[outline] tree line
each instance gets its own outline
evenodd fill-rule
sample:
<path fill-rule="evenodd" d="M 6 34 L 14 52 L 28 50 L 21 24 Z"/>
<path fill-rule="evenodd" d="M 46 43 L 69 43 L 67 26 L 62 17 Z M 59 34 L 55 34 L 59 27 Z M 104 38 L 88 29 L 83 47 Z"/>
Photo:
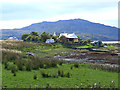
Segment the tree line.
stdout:
<path fill-rule="evenodd" d="M 32 32 L 29 34 L 23 34 L 21 37 L 22 40 L 27 41 L 32 41 L 36 42 L 37 41 L 41 41 L 45 42 L 46 40 L 51 38 L 55 40 L 56 41 L 58 36 L 54 36 L 51 34 L 44 32 L 43 31 L 40 35 L 36 32 Z"/>
<path fill-rule="evenodd" d="M 66 37 L 65 36 L 61 36 L 59 39 L 59 35 L 54 36 L 54 35 L 44 32 L 43 31 L 40 35 L 36 32 L 32 32 L 29 34 L 23 34 L 21 37 L 22 40 L 25 41 L 34 41 L 32 42 L 43 41 L 44 42 L 48 39 L 54 39 L 56 42 L 69 43 Z M 78 39 L 78 43 L 90 43 L 91 40 L 90 39 L 84 40 L 83 40 L 78 36 L 77 35 Z"/>

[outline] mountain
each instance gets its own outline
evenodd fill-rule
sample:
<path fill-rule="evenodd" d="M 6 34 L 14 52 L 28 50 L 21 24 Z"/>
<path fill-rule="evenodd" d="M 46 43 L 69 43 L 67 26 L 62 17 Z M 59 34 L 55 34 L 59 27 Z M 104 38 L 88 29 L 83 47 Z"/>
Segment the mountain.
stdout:
<path fill-rule="evenodd" d="M 21 36 L 21 35 L 25 33 L 30 33 L 31 31 L 35 31 L 39 33 L 39 34 L 44 31 L 50 33 L 56 32 L 57 33 L 65 32 L 72 33 L 74 32 L 75 33 L 83 39 L 85 39 L 89 38 L 93 40 L 118 40 L 118 28 L 110 26 L 104 25 L 105 24 L 94 23 L 86 20 L 80 19 L 72 19 L 68 20 L 61 20 L 54 22 L 49 22 L 45 21 L 40 23 L 35 23 L 25 27 L 17 29 L 6 29 L 8 30 L 3 29 L 2 32 L 2 37 L 3 35 L 2 39 L 5 38 L 7 38 L 9 36 L 14 36 L 18 38 L 19 40 Z"/>

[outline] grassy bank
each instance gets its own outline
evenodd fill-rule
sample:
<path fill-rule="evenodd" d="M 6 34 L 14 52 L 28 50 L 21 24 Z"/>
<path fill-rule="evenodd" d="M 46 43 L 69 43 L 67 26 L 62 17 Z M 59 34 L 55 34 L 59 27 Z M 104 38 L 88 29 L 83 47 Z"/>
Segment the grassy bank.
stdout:
<path fill-rule="evenodd" d="M 4 49 L 3 51 L 2 64 L 2 76 L 3 82 L 2 80 L 3 88 L 36 88 L 34 87 L 43 88 L 49 87 L 56 88 L 82 88 L 100 88 L 98 87 L 107 88 L 118 87 L 118 73 L 115 71 L 118 71 L 107 67 L 94 66 L 96 67 L 90 67 L 90 65 L 88 64 L 71 62 L 67 61 L 59 60 L 59 56 L 58 58 L 55 58 L 53 57 L 58 55 L 61 56 L 65 56 L 69 55 L 70 57 L 71 53 L 79 52 L 78 51 L 68 48 L 64 45 L 60 44 L 56 44 L 36 43 L 31 42 L 13 41 L 4 41 L 2 45 Z M 87 45 L 81 46 L 75 46 L 73 47 L 84 48 L 93 47 L 92 45 L 88 44 Z M 34 56 L 30 56 L 29 57 L 28 52 L 35 54 Z M 19 51 L 21 52 L 16 52 Z"/>
<path fill-rule="evenodd" d="M 12 74 L 10 70 L 7 70 L 3 69 L 3 87 L 10 88 L 15 88 L 13 87 L 22 88 L 31 88 L 29 87 L 35 88 L 36 86 L 40 88 L 46 88 L 47 86 L 48 85 L 53 88 L 74 88 L 78 87 L 85 88 L 92 88 L 93 86 L 93 84 L 97 83 L 97 86 L 99 86 L 103 88 L 110 88 L 110 86 L 112 83 L 113 80 L 115 87 L 118 87 L 118 74 L 116 73 L 104 71 L 101 71 L 97 69 L 96 70 L 94 69 L 88 68 L 90 67 L 86 64 L 79 64 L 79 66 L 78 68 L 73 65 L 75 64 L 64 64 L 61 66 L 62 65 L 58 65 L 58 67 L 54 68 L 43 69 L 28 71 L 18 71 L 16 74 L 16 76 L 13 76 L 13 72 Z M 69 77 L 63 76 L 58 76 L 58 72 L 59 70 L 64 71 L 62 72 L 66 75 L 69 71 L 70 76 Z M 50 75 L 52 76 L 50 77 L 44 77 L 41 75 L 41 71 L 42 71 Z M 34 77 L 35 73 L 37 78 L 35 80 Z M 56 75 L 56 77 L 53 76 Z M 4 69 L 4 64 L 3 67 Z"/>

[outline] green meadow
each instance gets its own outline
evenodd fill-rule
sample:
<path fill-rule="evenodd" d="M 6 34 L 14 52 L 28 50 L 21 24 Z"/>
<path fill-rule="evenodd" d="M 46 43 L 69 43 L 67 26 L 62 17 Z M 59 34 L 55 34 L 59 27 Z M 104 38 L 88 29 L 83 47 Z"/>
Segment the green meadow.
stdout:
<path fill-rule="evenodd" d="M 52 58 L 57 55 L 64 56 L 69 55 L 74 52 L 76 52 L 78 51 L 68 48 L 64 45 L 56 43 L 55 44 L 37 43 L 28 42 L 16 41 L 4 41 L 2 45 L 4 49 L 2 52 L 3 52 L 2 63 L 2 87 L 5 88 L 118 88 L 118 72 L 113 71 L 113 69 L 105 66 L 97 67 L 93 67 L 90 65 L 86 63 L 80 63 L 67 61 L 61 60 L 57 60 L 60 58 Z M 88 44 L 85 46 L 79 46 L 80 48 L 83 47 L 83 48 L 92 47 L 89 43 L 89 46 Z M 30 52 L 34 54 L 34 56 L 30 56 L 26 54 L 29 52 Z M 17 51 L 22 51 L 20 52 L 15 52 Z"/>
<path fill-rule="evenodd" d="M 93 86 L 93 84 L 97 83 L 97 85 L 103 88 L 110 88 L 111 82 L 114 81 L 115 83 L 115 87 L 118 87 L 118 73 L 109 72 L 105 71 L 102 71 L 98 69 L 95 69 L 89 68 L 87 64 L 79 64 L 79 66 L 78 68 L 74 67 L 71 69 L 71 66 L 73 66 L 73 64 L 66 64 L 68 63 L 61 65 L 63 66 L 58 65 L 58 67 L 54 68 L 43 69 L 28 71 L 18 71 L 16 74 L 16 76 L 13 76 L 13 72 L 12 74 L 10 70 L 7 70 L 3 69 L 3 88 L 31 88 L 36 88 L 37 85 L 37 88 L 46 88 L 49 83 L 49 85 L 50 87 L 55 88 L 77 88 L 75 87 L 84 88 L 92 88 Z M 62 70 L 65 74 L 68 72 L 70 73 L 70 77 L 60 77 L 62 76 L 54 77 L 42 77 L 41 72 L 41 71 L 45 71 L 43 72 L 53 75 L 58 75 L 58 70 Z M 35 79 L 34 80 L 34 76 L 36 73 L 37 78 Z M 3 67 L 4 69 L 4 66 Z"/>

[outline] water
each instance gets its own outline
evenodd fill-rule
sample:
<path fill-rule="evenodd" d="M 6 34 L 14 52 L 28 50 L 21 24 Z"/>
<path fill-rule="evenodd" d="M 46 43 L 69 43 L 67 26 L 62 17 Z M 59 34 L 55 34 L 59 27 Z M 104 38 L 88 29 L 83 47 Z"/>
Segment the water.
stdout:
<path fill-rule="evenodd" d="M 120 41 L 102 41 L 102 43 L 120 43 Z M 96 42 L 98 41 L 94 41 L 92 42 Z"/>
<path fill-rule="evenodd" d="M 102 43 L 120 43 L 120 41 L 102 41 Z"/>

